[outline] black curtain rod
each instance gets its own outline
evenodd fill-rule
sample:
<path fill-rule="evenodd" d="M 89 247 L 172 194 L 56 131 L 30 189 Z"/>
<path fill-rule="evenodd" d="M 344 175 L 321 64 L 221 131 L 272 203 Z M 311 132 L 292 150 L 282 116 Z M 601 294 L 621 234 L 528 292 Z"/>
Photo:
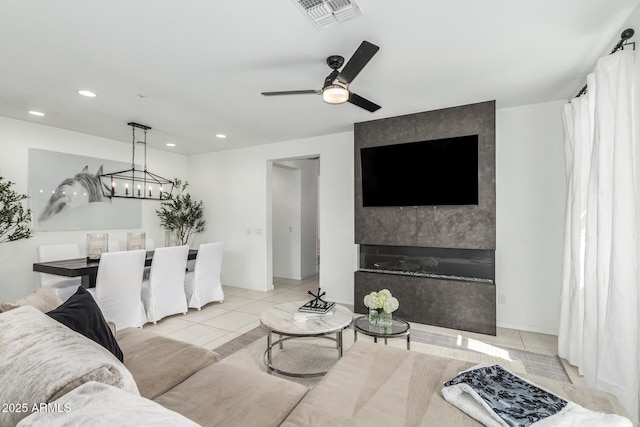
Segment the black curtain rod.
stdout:
<path fill-rule="evenodd" d="M 635 50 L 635 42 L 627 42 L 627 40 L 634 36 L 634 29 L 629 28 L 625 30 L 621 33 L 621 38 L 609 54 L 612 54 L 619 50 L 623 50 L 625 45 L 633 45 L 633 50 Z M 587 92 L 587 85 L 585 85 L 578 93 L 575 97 L 576 99 Z"/>

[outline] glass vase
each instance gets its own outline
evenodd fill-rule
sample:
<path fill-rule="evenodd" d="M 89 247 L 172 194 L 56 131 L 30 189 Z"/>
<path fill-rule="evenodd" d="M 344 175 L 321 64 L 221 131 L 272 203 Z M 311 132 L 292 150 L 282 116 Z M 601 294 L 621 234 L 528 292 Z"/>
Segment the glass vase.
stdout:
<path fill-rule="evenodd" d="M 127 232 L 127 251 L 133 250 L 146 249 L 146 232 Z"/>
<path fill-rule="evenodd" d="M 379 311 L 375 309 L 369 309 L 369 323 L 374 326 L 383 327 L 390 327 L 392 324 L 392 313 L 387 313 L 383 311 Z"/>
<path fill-rule="evenodd" d="M 90 260 L 100 260 L 101 254 L 108 251 L 108 233 L 94 233 L 92 234 L 87 234 L 87 258 Z"/>
<path fill-rule="evenodd" d="M 178 246 L 182 245 L 177 231 L 173 230 L 168 230 L 166 231 L 165 232 L 165 246 L 167 247 Z"/>

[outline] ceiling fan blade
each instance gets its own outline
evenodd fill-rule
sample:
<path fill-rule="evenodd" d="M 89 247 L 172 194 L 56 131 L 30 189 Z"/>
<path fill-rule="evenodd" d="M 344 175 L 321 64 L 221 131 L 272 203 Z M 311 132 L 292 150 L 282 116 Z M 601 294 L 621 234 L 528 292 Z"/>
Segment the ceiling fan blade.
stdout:
<path fill-rule="evenodd" d="M 360 72 L 376 53 L 379 49 L 379 47 L 367 41 L 363 41 L 356 51 L 339 73 L 338 78 L 343 84 L 350 84 L 352 81 Z"/>
<path fill-rule="evenodd" d="M 322 91 L 316 90 L 295 90 L 291 91 L 284 91 L 264 92 L 260 93 L 265 96 L 291 95 L 306 94 L 317 94 L 321 92 Z"/>
<path fill-rule="evenodd" d="M 349 102 L 370 112 L 375 112 L 382 107 L 378 105 L 352 92 L 351 91 L 348 101 Z"/>

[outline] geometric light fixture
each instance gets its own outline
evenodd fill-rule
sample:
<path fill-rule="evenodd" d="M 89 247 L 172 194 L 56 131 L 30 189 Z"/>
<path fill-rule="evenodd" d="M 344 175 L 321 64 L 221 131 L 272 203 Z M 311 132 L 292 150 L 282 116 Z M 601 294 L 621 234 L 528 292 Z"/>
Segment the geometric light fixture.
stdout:
<path fill-rule="evenodd" d="M 151 127 L 133 122 L 127 123 L 132 129 L 132 158 L 131 169 L 115 172 L 106 173 L 99 175 L 101 181 L 103 196 L 111 198 L 123 198 L 145 200 L 163 200 L 167 197 L 163 193 L 172 194 L 174 182 L 148 171 L 147 168 L 147 145 L 146 136 L 147 132 Z M 144 146 L 144 170 L 136 169 L 135 160 L 136 142 Z M 142 129 L 144 133 L 143 141 L 136 141 L 136 129 Z"/>

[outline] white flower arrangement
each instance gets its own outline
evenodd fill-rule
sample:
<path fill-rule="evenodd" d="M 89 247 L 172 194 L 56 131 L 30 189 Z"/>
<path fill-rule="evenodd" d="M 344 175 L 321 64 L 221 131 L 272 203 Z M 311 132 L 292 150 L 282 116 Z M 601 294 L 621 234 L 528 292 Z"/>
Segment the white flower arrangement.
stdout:
<path fill-rule="evenodd" d="M 399 303 L 397 299 L 393 297 L 390 291 L 386 289 L 384 289 L 378 292 L 372 292 L 364 297 L 364 303 L 367 308 L 378 311 L 378 313 L 382 313 L 384 311 L 386 313 L 391 313 L 399 308 Z"/>

